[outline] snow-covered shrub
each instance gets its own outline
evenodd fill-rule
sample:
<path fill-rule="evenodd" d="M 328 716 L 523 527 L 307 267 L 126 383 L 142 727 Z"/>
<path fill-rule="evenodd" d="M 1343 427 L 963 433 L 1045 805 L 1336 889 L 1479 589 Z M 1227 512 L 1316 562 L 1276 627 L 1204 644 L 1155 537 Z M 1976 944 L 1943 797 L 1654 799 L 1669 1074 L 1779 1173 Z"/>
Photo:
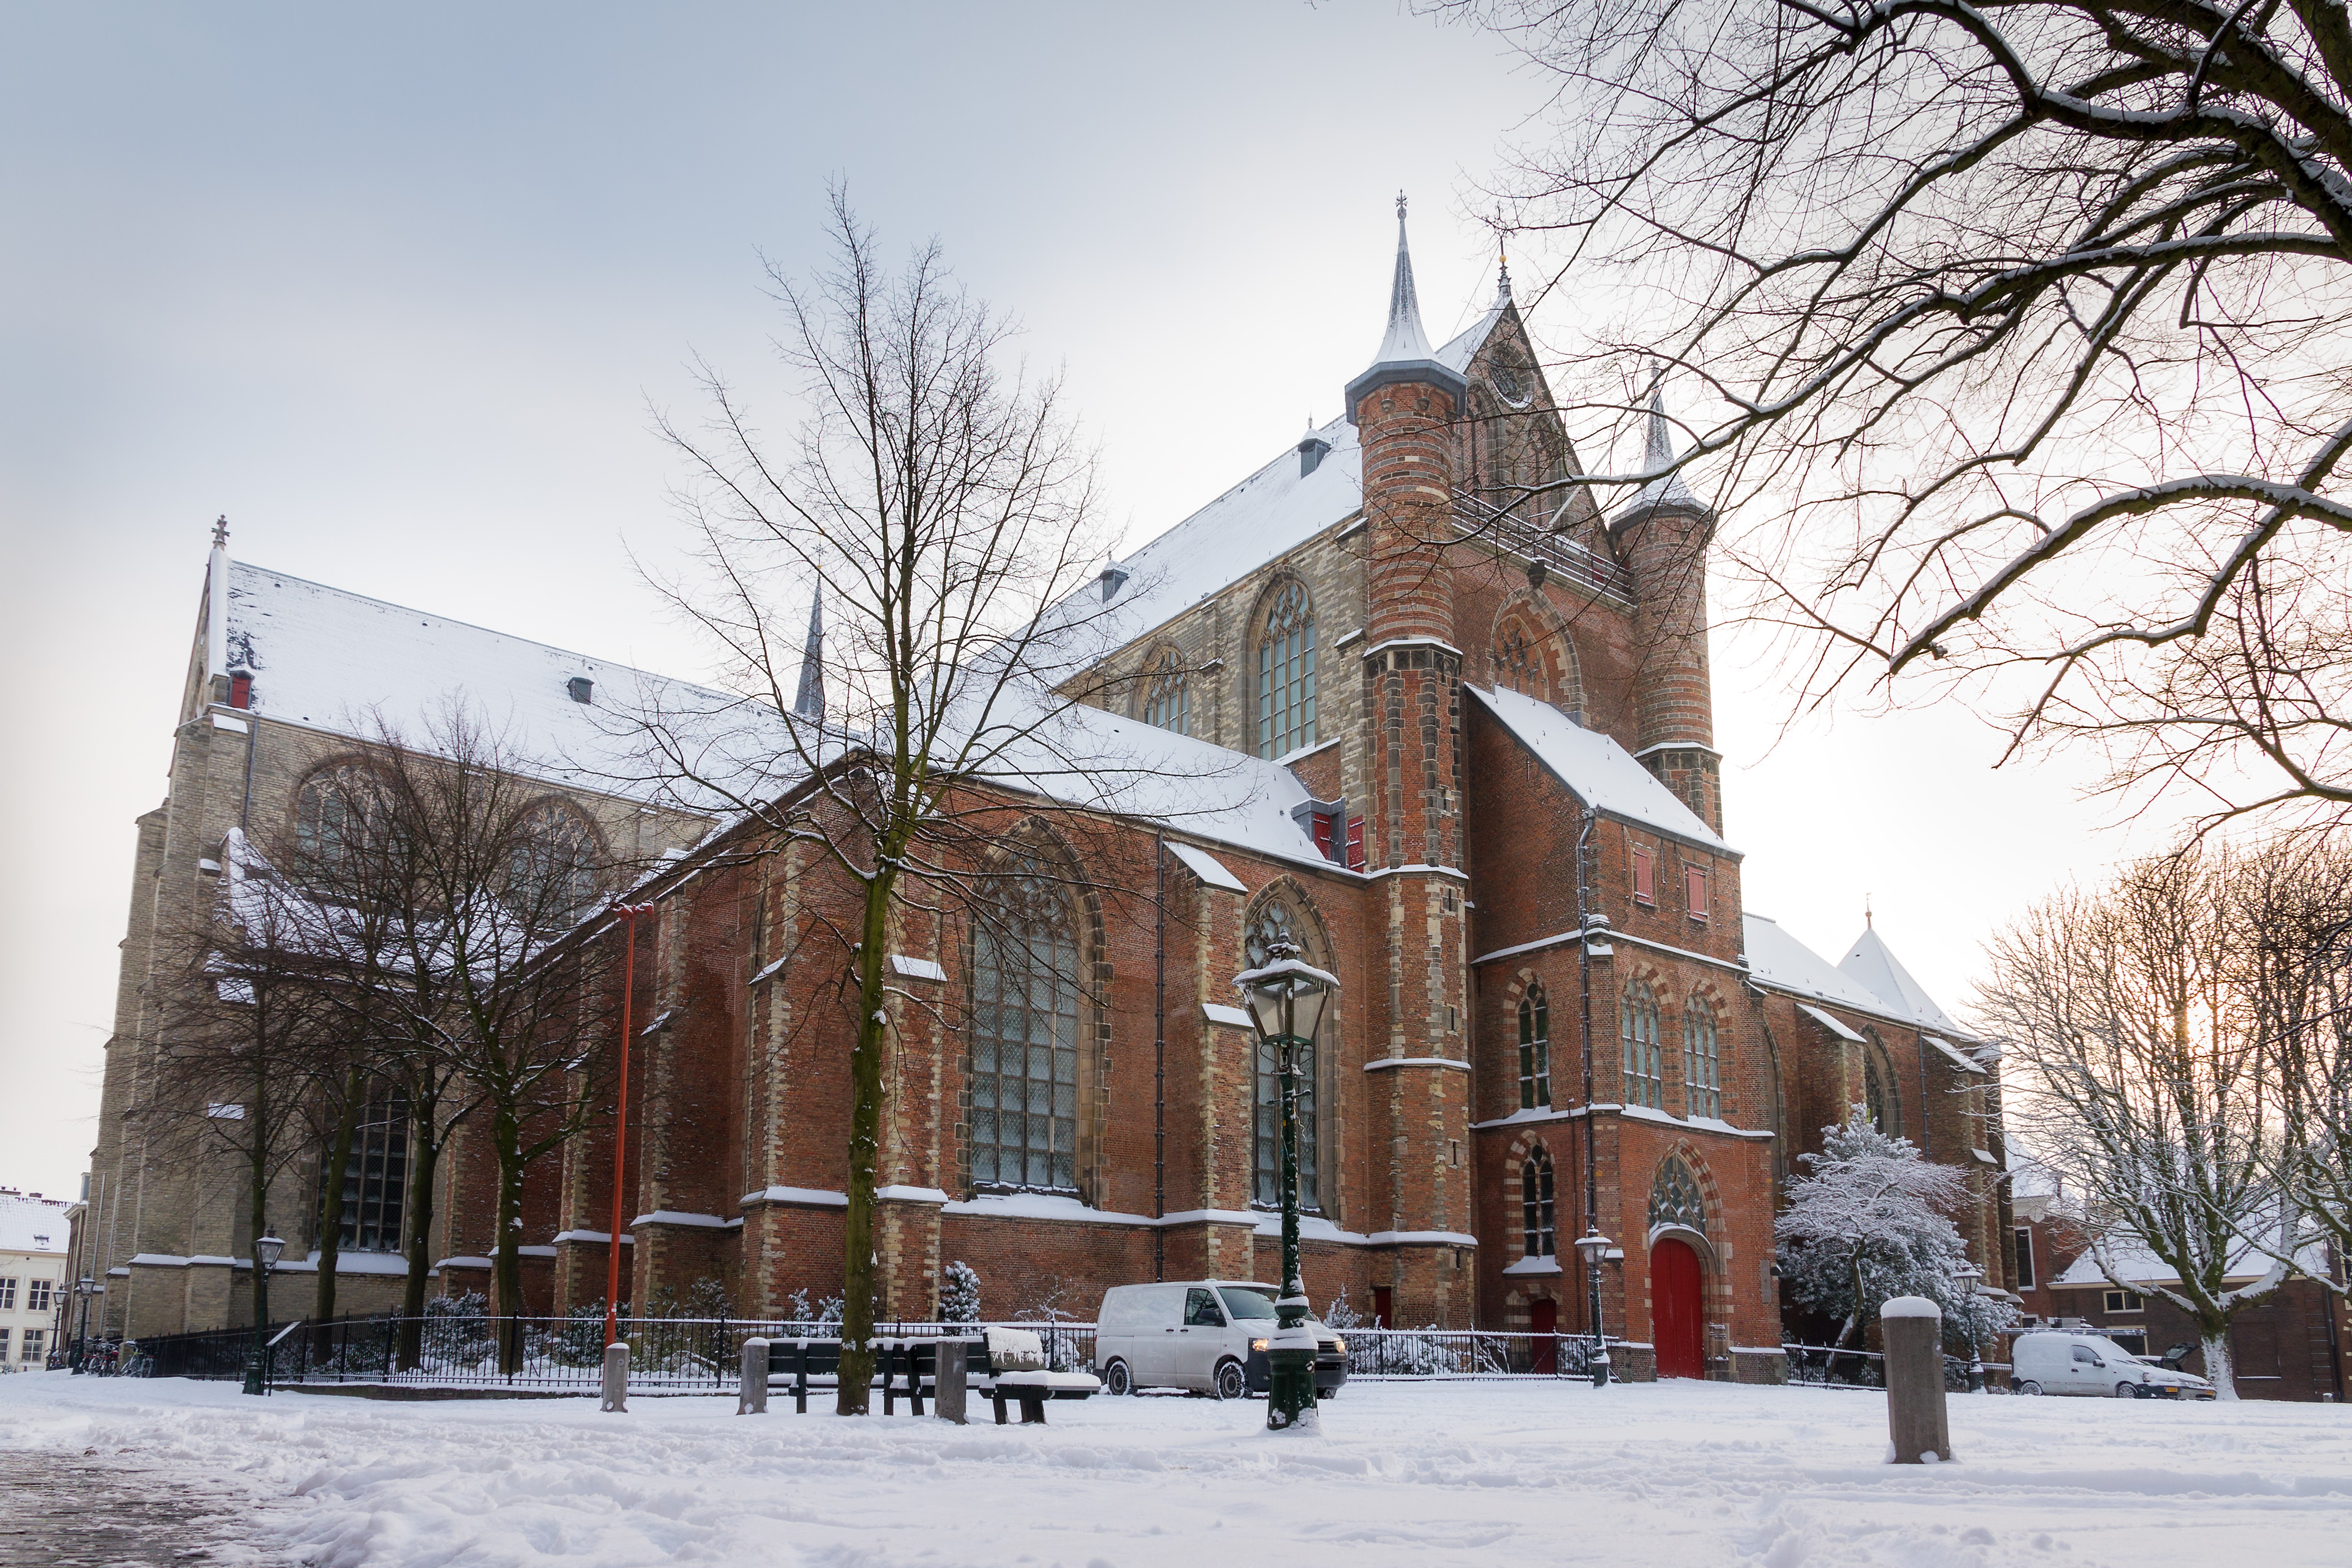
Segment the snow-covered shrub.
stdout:
<path fill-rule="evenodd" d="M 495 1353 L 496 1342 L 484 1293 L 478 1291 L 427 1299 L 423 1335 L 425 1352 L 429 1360 L 439 1360 L 460 1365 L 471 1365 Z"/>
<path fill-rule="evenodd" d="M 814 1336 L 823 1337 L 837 1331 L 843 1320 L 845 1310 L 844 1298 L 839 1295 L 826 1297 L 813 1306 L 807 1289 L 793 1291 L 788 1299 L 788 1321 Z"/>
<path fill-rule="evenodd" d="M 1335 1331 L 1343 1331 L 1347 1330 L 1373 1327 L 1372 1322 L 1357 1310 L 1349 1300 L 1347 1289 L 1344 1286 L 1338 1296 L 1327 1303 L 1319 1321 Z"/>
<path fill-rule="evenodd" d="M 944 1273 L 939 1301 L 939 1321 L 948 1323 L 975 1323 L 980 1321 L 982 1283 L 977 1272 L 961 1259 L 950 1263 Z"/>
<path fill-rule="evenodd" d="M 564 1322 L 547 1349 L 550 1359 L 562 1365 L 582 1367 L 599 1365 L 603 1360 L 605 1305 L 601 1298 L 592 1304 L 574 1304 L 567 1310 Z"/>
<path fill-rule="evenodd" d="M 1847 1346 L 1891 1297 L 1927 1296 L 1943 1308 L 1947 1342 L 1964 1347 L 1971 1331 L 1983 1341 L 2015 1319 L 2007 1302 L 1975 1292 L 1977 1276 L 1950 1214 L 1969 1201 L 1961 1172 L 1925 1161 L 1910 1141 L 1879 1131 L 1858 1104 L 1844 1125 L 1825 1129 L 1823 1152 L 1799 1156 L 1809 1173 L 1789 1183 L 1789 1206 L 1775 1223 L 1784 1297 L 1800 1308 L 1842 1321 L 1834 1344 Z"/>

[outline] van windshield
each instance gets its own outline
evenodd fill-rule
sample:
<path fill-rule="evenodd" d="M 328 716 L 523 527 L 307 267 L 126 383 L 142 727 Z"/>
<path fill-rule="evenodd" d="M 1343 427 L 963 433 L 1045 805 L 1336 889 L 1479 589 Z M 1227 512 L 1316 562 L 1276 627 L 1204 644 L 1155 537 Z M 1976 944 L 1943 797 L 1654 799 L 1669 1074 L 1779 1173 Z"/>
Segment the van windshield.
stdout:
<path fill-rule="evenodd" d="M 1227 1286 L 1222 1288 L 1222 1293 L 1234 1318 L 1237 1320 L 1273 1320 L 1278 1316 L 1272 1300 L 1264 1293 L 1255 1289 Z"/>

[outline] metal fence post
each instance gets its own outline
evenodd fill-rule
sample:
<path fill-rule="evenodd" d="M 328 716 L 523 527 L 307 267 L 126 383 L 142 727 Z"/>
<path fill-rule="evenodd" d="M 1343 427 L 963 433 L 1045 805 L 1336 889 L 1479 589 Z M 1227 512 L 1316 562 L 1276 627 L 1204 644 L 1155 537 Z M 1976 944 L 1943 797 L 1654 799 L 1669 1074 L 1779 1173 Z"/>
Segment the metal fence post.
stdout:
<path fill-rule="evenodd" d="M 764 1338 L 755 1336 L 745 1339 L 741 1347 L 740 1377 L 738 1414 L 766 1414 L 769 1373 L 769 1342 Z"/>
<path fill-rule="evenodd" d="M 606 1346 L 603 1363 L 602 1412 L 625 1414 L 630 1348 L 625 1341 L 619 1341 Z"/>
<path fill-rule="evenodd" d="M 1952 1458 L 1948 1422 L 1944 1355 L 1941 1350 L 1941 1312 L 1935 1302 L 1924 1297 L 1897 1297 L 1887 1301 L 1881 1310 L 1889 1427 L 1895 1464 L 1917 1464 L 1931 1456 L 1946 1463 Z"/>

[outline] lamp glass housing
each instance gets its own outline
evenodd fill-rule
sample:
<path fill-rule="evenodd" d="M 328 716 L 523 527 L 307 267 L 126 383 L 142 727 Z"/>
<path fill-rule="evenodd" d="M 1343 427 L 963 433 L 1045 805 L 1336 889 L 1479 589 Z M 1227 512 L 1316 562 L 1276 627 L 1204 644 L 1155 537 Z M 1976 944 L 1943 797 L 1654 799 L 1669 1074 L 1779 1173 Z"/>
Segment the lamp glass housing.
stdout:
<path fill-rule="evenodd" d="M 273 1235 L 266 1235 L 256 1242 L 256 1253 L 263 1268 L 273 1269 L 282 1254 L 286 1244 L 283 1240 Z"/>
<path fill-rule="evenodd" d="M 1595 1230 L 1591 1230 L 1578 1237 L 1574 1245 L 1579 1255 L 1588 1266 L 1597 1266 L 1602 1259 L 1608 1248 L 1612 1245 L 1612 1239 Z"/>

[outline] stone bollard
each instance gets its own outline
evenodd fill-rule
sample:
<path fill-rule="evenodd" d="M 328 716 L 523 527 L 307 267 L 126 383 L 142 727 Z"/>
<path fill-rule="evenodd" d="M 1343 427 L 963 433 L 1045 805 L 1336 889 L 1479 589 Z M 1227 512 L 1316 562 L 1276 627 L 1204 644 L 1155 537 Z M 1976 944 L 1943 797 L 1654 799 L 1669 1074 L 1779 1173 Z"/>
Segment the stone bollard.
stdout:
<path fill-rule="evenodd" d="M 937 1343 L 934 1393 L 934 1414 L 940 1419 L 961 1425 L 967 1423 L 967 1357 L 969 1342 L 959 1339 L 940 1339 Z"/>
<path fill-rule="evenodd" d="M 770 1367 L 769 1341 L 756 1336 L 746 1340 L 742 1346 L 738 1414 L 766 1414 Z"/>
<path fill-rule="evenodd" d="M 629 1356 L 629 1347 L 625 1342 L 615 1342 L 605 1348 L 603 1373 L 601 1411 L 610 1413 L 625 1413 Z"/>
<path fill-rule="evenodd" d="M 1924 1463 L 1928 1456 L 1946 1463 L 1952 1459 L 1948 1421 L 1939 1307 L 1924 1297 L 1897 1297 L 1885 1302 L 1881 1311 L 1889 1427 L 1895 1464 Z"/>

